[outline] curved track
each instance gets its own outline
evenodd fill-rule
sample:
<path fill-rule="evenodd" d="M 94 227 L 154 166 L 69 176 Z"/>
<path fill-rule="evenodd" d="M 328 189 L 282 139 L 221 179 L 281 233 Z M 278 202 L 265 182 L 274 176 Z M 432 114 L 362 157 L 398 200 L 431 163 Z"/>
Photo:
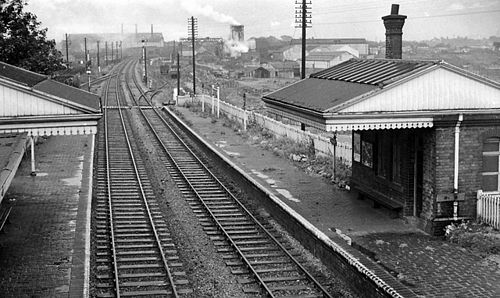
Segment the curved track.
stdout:
<path fill-rule="evenodd" d="M 131 134 L 132 129 L 127 116 L 128 108 L 124 106 L 124 97 L 120 80 L 120 73 L 131 66 L 129 62 L 120 67 L 116 76 L 111 76 L 105 85 L 104 102 L 104 118 L 100 125 L 98 140 L 98 163 L 96 204 L 94 217 L 96 250 L 95 263 L 97 267 L 96 274 L 95 296 L 100 297 L 140 296 L 151 297 L 177 297 L 181 294 L 190 292 L 173 242 L 158 206 L 147 174 L 145 165 L 139 154 L 138 146 L 134 141 Z"/>
<path fill-rule="evenodd" d="M 181 191 L 199 217 L 207 233 L 218 247 L 219 252 L 223 253 L 227 265 L 231 267 L 232 272 L 241 276 L 239 280 L 243 285 L 246 293 L 263 294 L 270 297 L 331 297 L 328 293 L 302 265 L 277 237 L 275 233 L 259 221 L 228 189 L 191 150 L 190 140 L 187 134 L 183 132 L 183 127 L 177 123 L 166 113 L 162 113 L 156 108 L 145 108 L 141 107 L 140 110 L 151 131 L 155 135 L 158 148 L 157 152 L 163 152 L 166 167 Z M 135 83 L 137 89 L 142 90 L 134 75 L 132 79 Z M 133 96 L 132 87 L 127 87 L 131 96 Z"/>

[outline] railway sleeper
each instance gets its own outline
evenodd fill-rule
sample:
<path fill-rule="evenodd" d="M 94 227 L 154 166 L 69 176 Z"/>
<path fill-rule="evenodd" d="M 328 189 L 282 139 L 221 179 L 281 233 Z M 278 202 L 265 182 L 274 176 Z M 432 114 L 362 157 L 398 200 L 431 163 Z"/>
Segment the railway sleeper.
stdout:
<path fill-rule="evenodd" d="M 155 296 L 164 297 L 168 295 L 172 295 L 172 291 L 170 290 L 153 290 L 149 291 L 131 291 L 119 293 L 121 297 L 142 297 L 140 296 L 146 297 L 150 297 Z"/>

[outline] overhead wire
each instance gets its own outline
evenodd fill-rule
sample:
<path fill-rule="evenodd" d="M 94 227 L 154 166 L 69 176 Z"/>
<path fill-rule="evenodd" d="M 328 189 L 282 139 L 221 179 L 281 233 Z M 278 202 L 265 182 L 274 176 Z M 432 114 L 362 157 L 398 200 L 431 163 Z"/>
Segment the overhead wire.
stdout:
<path fill-rule="evenodd" d="M 478 11 L 473 12 L 459 13 L 442 14 L 436 15 L 422 16 L 408 17 L 408 19 L 423 19 L 427 18 L 446 17 L 458 16 L 469 15 L 482 14 L 495 13 L 500 12 L 500 8 L 496 10 Z M 343 24 L 352 24 L 365 23 L 380 22 L 380 19 L 376 18 L 378 19 L 368 20 L 353 21 L 331 22 L 327 22 L 317 23 L 316 21 L 316 25 L 322 25 Z"/>

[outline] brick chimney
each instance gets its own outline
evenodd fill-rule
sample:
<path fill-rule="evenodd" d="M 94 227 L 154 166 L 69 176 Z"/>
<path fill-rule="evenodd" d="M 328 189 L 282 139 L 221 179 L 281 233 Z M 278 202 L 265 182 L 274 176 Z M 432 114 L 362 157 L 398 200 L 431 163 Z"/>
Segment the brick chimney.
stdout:
<path fill-rule="evenodd" d="M 402 28 L 407 17 L 408 16 L 403 15 L 399 15 L 399 4 L 392 4 L 391 10 L 391 14 L 386 16 L 382 17 L 386 31 L 386 59 L 402 59 Z"/>

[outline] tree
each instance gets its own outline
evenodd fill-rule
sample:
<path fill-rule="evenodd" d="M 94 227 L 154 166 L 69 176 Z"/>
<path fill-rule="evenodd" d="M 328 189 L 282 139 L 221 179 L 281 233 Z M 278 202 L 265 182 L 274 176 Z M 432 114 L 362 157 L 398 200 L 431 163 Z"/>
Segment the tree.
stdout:
<path fill-rule="evenodd" d="M 23 11 L 24 7 L 27 3 L 23 0 L 0 0 L 0 61 L 30 70 L 36 72 L 49 75 L 63 68 L 63 63 L 62 54 L 55 49 L 55 40 L 47 40 L 47 28 L 40 28 L 41 23 L 33 13 Z"/>

